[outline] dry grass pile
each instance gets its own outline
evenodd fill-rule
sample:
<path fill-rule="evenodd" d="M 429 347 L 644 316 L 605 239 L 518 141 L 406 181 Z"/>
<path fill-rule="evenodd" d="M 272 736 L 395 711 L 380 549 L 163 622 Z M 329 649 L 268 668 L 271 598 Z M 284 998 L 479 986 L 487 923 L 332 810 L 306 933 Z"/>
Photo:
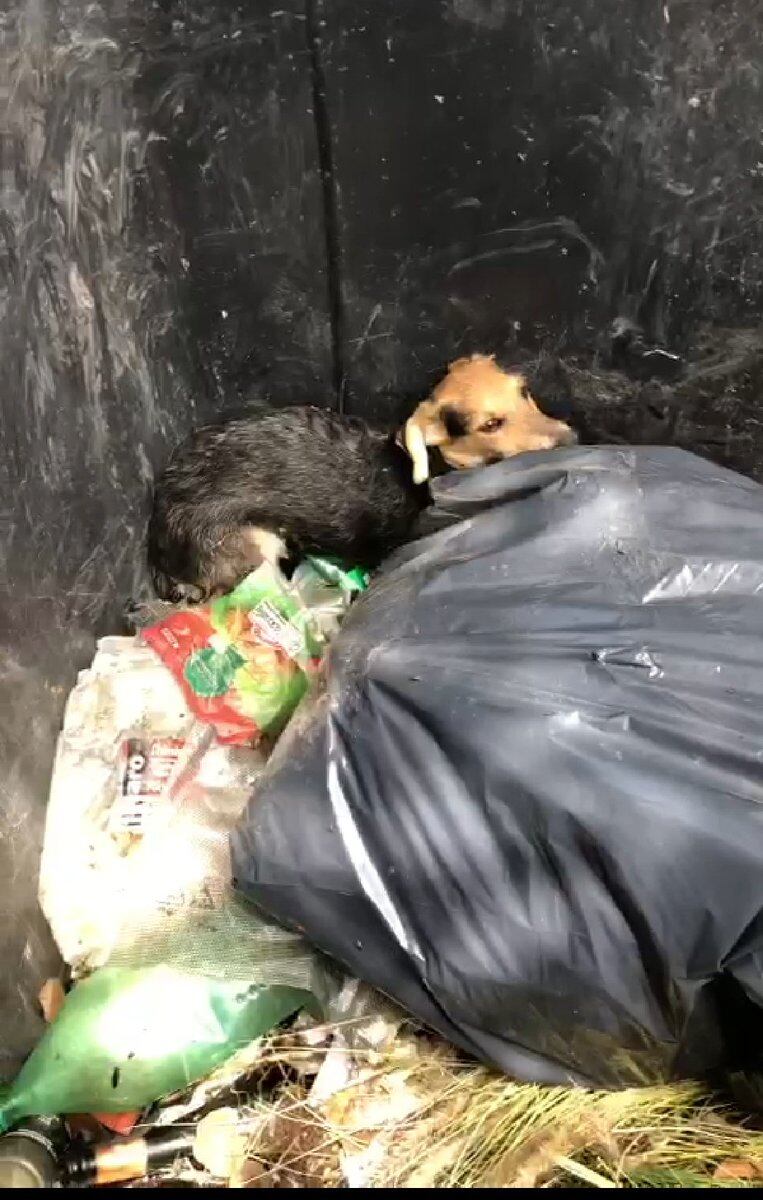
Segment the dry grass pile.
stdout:
<path fill-rule="evenodd" d="M 248 1102 L 238 1114 L 238 1137 L 243 1151 L 229 1181 L 233 1187 L 372 1187 L 376 1188 L 595 1187 L 746 1187 L 763 1185 L 763 1134 L 740 1123 L 691 1084 L 634 1088 L 614 1093 L 516 1084 L 488 1070 L 456 1060 L 448 1048 L 425 1039 L 404 1037 L 385 1055 L 370 1053 L 362 1064 L 341 1045 L 332 1051 L 342 1060 L 335 1074 L 341 1089 L 321 1097 L 307 1070 L 299 1083 L 292 1077 L 260 1104 Z M 346 1066 L 352 1061 L 355 1076 L 347 1086 Z M 300 1072 L 292 1049 L 288 1055 Z"/>

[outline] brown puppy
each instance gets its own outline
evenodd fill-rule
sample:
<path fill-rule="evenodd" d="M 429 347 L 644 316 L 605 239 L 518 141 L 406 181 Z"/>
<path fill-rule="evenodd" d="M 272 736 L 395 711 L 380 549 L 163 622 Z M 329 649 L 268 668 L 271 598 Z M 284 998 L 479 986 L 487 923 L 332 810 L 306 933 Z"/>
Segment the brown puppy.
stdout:
<path fill-rule="evenodd" d="M 519 373 L 508 372 L 499 367 L 494 356 L 475 355 L 452 362 L 444 379 L 436 386 L 429 399 L 420 404 L 406 424 L 403 434 L 404 444 L 414 463 L 414 482 L 423 483 L 429 476 L 427 447 L 438 447 L 445 462 L 451 467 L 463 469 L 499 461 L 525 451 L 550 449 L 575 443 L 576 435 L 568 425 L 545 415 L 531 396 L 524 377 Z"/>

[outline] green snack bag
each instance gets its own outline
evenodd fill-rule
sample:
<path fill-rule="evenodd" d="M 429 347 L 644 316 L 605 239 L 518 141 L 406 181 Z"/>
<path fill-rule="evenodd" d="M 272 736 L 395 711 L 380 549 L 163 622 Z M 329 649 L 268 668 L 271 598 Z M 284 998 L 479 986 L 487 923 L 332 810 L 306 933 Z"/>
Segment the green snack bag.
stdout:
<path fill-rule="evenodd" d="M 143 632 L 143 640 L 153 647 L 181 685 L 188 704 L 197 716 L 213 725 L 221 743 L 242 744 L 256 742 L 262 734 L 276 735 L 284 726 L 307 689 L 309 671 L 318 664 L 323 646 L 312 627 L 310 612 L 278 570 L 264 563 L 229 594 L 217 599 L 208 606 L 176 612 Z"/>
<path fill-rule="evenodd" d="M 26 1062 L 13 1084 L 0 1091 L 0 1134 L 26 1116 L 79 1112 L 120 1112 L 137 1110 L 206 1076 L 238 1050 L 314 1000 L 308 992 L 285 986 L 253 986 L 246 982 L 216 980 L 159 966 L 141 969 L 103 968 L 73 988 L 60 1012 Z"/>

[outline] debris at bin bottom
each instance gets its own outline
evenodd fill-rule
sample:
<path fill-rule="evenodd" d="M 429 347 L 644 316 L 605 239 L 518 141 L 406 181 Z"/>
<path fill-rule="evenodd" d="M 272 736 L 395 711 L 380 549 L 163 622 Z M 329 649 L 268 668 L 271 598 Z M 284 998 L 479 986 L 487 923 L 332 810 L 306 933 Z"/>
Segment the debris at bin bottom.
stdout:
<path fill-rule="evenodd" d="M 303 1012 L 288 1028 L 248 1043 L 207 1078 L 145 1110 L 132 1138 L 113 1138 L 93 1120 L 72 1117 L 67 1123 L 74 1144 L 63 1148 L 59 1119 L 48 1119 L 46 1144 L 33 1121 L 0 1140 L 0 1179 L 7 1186 L 56 1186 L 50 1179 L 65 1180 L 67 1186 L 375 1187 L 729 1186 L 731 1181 L 763 1181 L 763 1133 L 743 1127 L 692 1083 L 609 1092 L 520 1084 L 466 1060 L 443 1041 L 412 1026 L 364 985 L 351 981 L 332 998 L 334 1021 L 325 1024 Z"/>
<path fill-rule="evenodd" d="M 331 1060 L 338 1029 L 315 1024 L 311 1031 L 324 1039 L 318 1068 L 314 1046 L 305 1045 L 304 1029 L 280 1034 L 261 1046 L 257 1068 L 225 1096 L 218 1096 L 195 1122 L 180 1122 L 177 1156 L 140 1179 L 123 1180 L 123 1186 L 303 1188 L 327 1187 L 372 1188 L 559 1187 L 716 1187 L 763 1182 L 763 1134 L 735 1123 L 733 1114 L 712 1101 L 696 1084 L 657 1085 L 614 1092 L 521 1084 L 463 1059 L 441 1040 L 407 1027 L 383 1053 L 353 1051 L 336 1080 L 336 1091 L 316 1091 L 316 1074 Z M 191 1135 L 190 1148 L 179 1139 Z M 148 1141 L 163 1131 L 152 1129 Z M 309 1073 L 299 1067 L 309 1060 Z"/>
<path fill-rule="evenodd" d="M 258 1039 L 242 1024 L 221 1055 L 214 1036 L 211 1061 L 153 1080 L 148 1093 L 135 1091 L 137 1066 L 128 1053 L 106 1063 L 100 1046 L 66 1034 L 66 1023 L 89 1009 L 87 988 L 105 988 L 112 972 L 133 973 L 127 993 L 140 1018 L 134 1025 L 165 1051 L 193 1006 L 167 1003 L 167 977 L 160 986 L 165 1004 L 146 1000 L 146 974 L 172 970 L 174 964 L 145 960 L 180 946 L 179 938 L 157 940 L 155 923 L 144 921 L 144 894 L 138 904 L 118 902 L 103 921 L 97 904 L 75 905 L 56 926 L 76 975 L 102 967 L 76 986 L 55 1018 L 61 996 L 51 987 L 42 997 L 55 1024 L 17 1081 L 16 1092 L 1 1097 L 6 1121 L 22 1122 L 0 1142 L 0 1165 L 8 1163 L 7 1186 L 104 1185 L 116 1186 L 355 1187 L 725 1186 L 754 1183 L 762 1174 L 763 1134 L 746 1128 L 694 1084 L 659 1085 L 609 1092 L 518 1083 L 468 1061 L 438 1038 L 399 1022 L 365 985 L 350 981 L 335 989 L 324 1009 L 325 1025 L 290 1003 L 259 1026 Z M 115 1137 L 93 1113 L 109 1107 L 142 1108 L 131 1136 Z M 228 938 L 222 980 L 207 961 L 202 1000 L 221 1017 L 216 991 L 231 983 L 229 951 L 238 938 Z M 93 773 L 91 802 L 103 800 L 114 777 L 114 742 L 96 747 L 106 770 Z M 54 1116 L 42 1134 L 31 1103 L 43 1090 L 47 1107 L 76 1109 L 62 1122 Z M 85 719 L 63 747 L 73 768 L 78 754 L 88 757 Z M 63 1079 L 59 1064 L 68 1047 L 83 1055 L 84 1068 Z M 103 647 L 113 666 L 127 664 L 135 645 Z M 70 822 L 75 786 L 61 791 L 60 831 Z M 97 1021 L 98 1031 L 130 1042 L 118 1021 Z M 51 877 L 47 901 L 65 897 L 65 880 L 62 875 Z M 235 1020 L 244 991 L 234 982 L 231 1012 Z M 184 950 L 202 934 L 209 918 L 205 910 Z M 176 930 L 188 933 L 188 917 L 180 908 Z M 197 817 L 185 829 L 193 842 L 201 829 Z M 140 671 L 159 670 L 154 659 L 144 658 Z M 49 1069 L 33 1075 L 52 1047 Z M 77 953 L 80 934 L 88 940 L 87 955 Z M 222 889 L 222 908 L 227 911 L 234 898 Z M 153 735 L 173 737 L 178 731 L 149 729 Z M 197 787 L 189 793 L 197 804 L 206 791 Z M 180 978 L 194 978 L 186 958 Z M 173 1024 L 155 1020 L 158 1007 Z M 211 749 L 200 739 L 202 762 Z M 71 1141 L 62 1147 L 57 1135 L 63 1131 Z M 220 1062 L 213 1074 L 204 1076 L 211 1062 Z M 125 1113 L 106 1116 L 113 1126 Z M 230 812 L 214 831 L 230 823 Z M 231 931 L 242 928 L 231 916 Z"/>
<path fill-rule="evenodd" d="M 53 776 L 41 869 L 40 900 L 74 983 L 67 995 L 61 979 L 47 980 L 38 999 L 49 1028 L 11 1085 L 0 1090 L 0 1168 L 7 1186 L 109 1186 L 186 1171 L 197 1182 L 236 1158 L 231 1149 L 222 1156 L 220 1118 L 206 1112 L 241 1078 L 261 1069 L 261 1037 L 316 1005 L 315 992 L 321 993 L 325 1010 L 343 1018 L 364 989 L 354 981 L 343 987 L 341 971 L 330 969 L 302 939 L 255 914 L 232 894 L 226 838 L 264 764 L 266 745 L 215 743 L 213 714 L 195 709 L 159 656 L 138 638 L 102 638 L 91 667 L 81 673 L 67 705 Z M 217 654 L 225 637 L 243 646 L 250 630 L 257 647 L 276 642 L 278 671 L 273 674 L 273 655 L 248 660 L 248 682 L 256 687 L 257 713 L 274 712 L 282 720 L 296 696 L 271 686 L 287 670 L 302 673 L 317 663 L 354 594 L 366 581 L 332 563 L 302 564 L 289 582 L 272 570 L 256 572 L 209 614 Z M 190 619 L 176 609 L 175 622 Z M 194 1166 L 195 1147 L 203 1166 Z M 213 628 L 218 616 L 226 629 Z"/>

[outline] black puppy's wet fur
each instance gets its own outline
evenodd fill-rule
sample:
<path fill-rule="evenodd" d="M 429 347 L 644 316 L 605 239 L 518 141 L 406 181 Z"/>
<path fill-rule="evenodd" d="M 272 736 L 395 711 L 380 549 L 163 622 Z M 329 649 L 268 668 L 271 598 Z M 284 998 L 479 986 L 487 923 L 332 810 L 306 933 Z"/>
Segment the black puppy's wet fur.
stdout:
<path fill-rule="evenodd" d="M 407 540 L 416 519 L 428 500 L 428 487 L 413 485 L 411 460 L 392 434 L 375 431 L 362 421 L 310 406 L 260 412 L 251 417 L 199 429 L 175 451 L 156 486 L 148 533 L 148 562 L 155 590 L 163 600 L 198 599 L 232 588 L 254 565 L 251 541 L 244 531 L 252 526 L 280 535 L 291 555 L 322 554 L 338 557 L 348 563 L 372 567 Z"/>

